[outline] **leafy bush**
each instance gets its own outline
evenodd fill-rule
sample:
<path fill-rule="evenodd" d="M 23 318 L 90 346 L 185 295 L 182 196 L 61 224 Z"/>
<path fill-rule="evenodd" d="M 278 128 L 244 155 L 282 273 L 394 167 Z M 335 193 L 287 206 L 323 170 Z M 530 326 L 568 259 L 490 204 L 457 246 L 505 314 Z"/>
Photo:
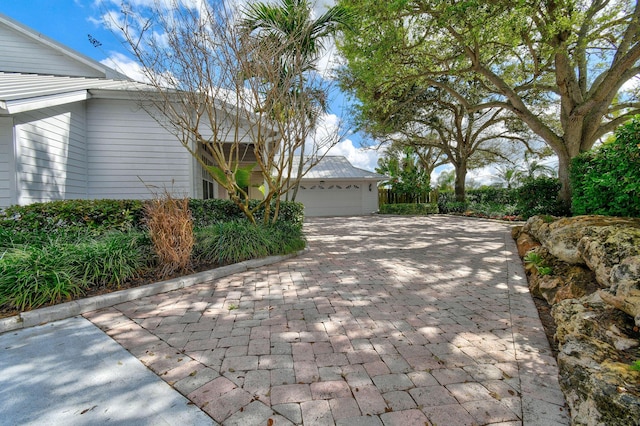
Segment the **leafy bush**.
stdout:
<path fill-rule="evenodd" d="M 400 203 L 398 204 L 384 204 L 379 207 L 379 213 L 382 214 L 411 215 L 417 215 L 438 214 L 438 204 L 422 203 Z"/>
<path fill-rule="evenodd" d="M 445 203 L 444 203 L 440 212 L 443 213 L 463 213 L 467 211 L 469 207 L 469 203 L 465 201 L 461 202 L 455 201 L 450 201 Z M 439 207 L 440 209 L 440 203 L 438 203 Z"/>
<path fill-rule="evenodd" d="M 460 202 L 455 200 L 455 193 L 452 191 L 440 191 L 438 194 L 438 205 L 440 213 L 463 213 L 469 210 L 474 210 L 474 208 L 479 208 L 483 210 L 503 210 L 497 206 L 505 206 L 505 211 L 504 215 L 516 215 L 515 207 L 517 203 L 517 190 L 513 189 L 490 187 L 483 187 L 478 189 L 473 189 L 466 191 L 466 198 L 465 202 Z M 494 214 L 485 214 L 491 216 Z M 497 213 L 494 215 L 501 215 Z"/>
<path fill-rule="evenodd" d="M 0 213 L 0 306 L 23 310 L 63 301 L 79 296 L 89 289 L 99 287 L 118 287 L 125 281 L 140 275 L 154 264 L 154 254 L 162 250 L 152 248 L 152 237 L 162 247 L 173 250 L 185 242 L 183 238 L 193 216 L 201 221 L 214 223 L 200 229 L 196 228 L 196 244 L 191 256 L 180 258 L 211 263 L 230 263 L 268 255 L 291 253 L 304 248 L 305 240 L 302 233 L 303 207 L 300 203 L 282 202 L 278 223 L 269 226 L 251 225 L 236 206 L 230 200 L 189 200 L 186 210 L 187 200 L 173 200 L 175 205 L 154 201 L 149 202 L 108 200 L 90 201 L 71 200 L 62 202 L 42 203 L 19 207 L 13 206 Z M 155 210 L 145 225 L 142 207 Z M 105 212 L 96 211 L 104 207 Z"/>
<path fill-rule="evenodd" d="M 195 227 L 205 227 L 213 224 L 232 221 L 244 220 L 245 216 L 237 205 L 233 201 L 229 200 L 214 199 L 202 200 L 191 199 L 189 202 L 189 207 L 192 213 Z M 302 226 L 304 215 L 304 206 L 300 203 L 295 202 L 281 201 L 280 206 L 278 221 L 288 222 Z M 264 210 L 263 208 L 256 212 L 255 217 L 257 221 L 261 221 L 264 216 Z M 260 202 L 257 200 L 250 200 L 249 204 L 250 208 L 254 208 Z M 271 206 L 272 212 L 275 207 L 275 202 L 271 202 Z"/>
<path fill-rule="evenodd" d="M 199 261 L 221 263 L 234 263 L 254 258 L 258 258 L 273 255 L 291 253 L 303 249 L 306 244 L 301 227 L 287 222 L 279 222 L 268 226 L 254 225 L 246 220 L 221 223 L 198 229 L 196 233 L 196 245 L 194 249 L 194 255 Z"/>
<path fill-rule="evenodd" d="M 114 229 L 124 230 L 139 226 L 143 213 L 142 201 L 134 200 L 67 200 L 42 203 L 36 203 L 24 206 L 11 206 L 0 212 L 0 228 L 29 232 L 57 232 L 62 228 L 86 227 L 97 232 L 101 232 Z"/>
<path fill-rule="evenodd" d="M 102 286 L 119 288 L 121 283 L 138 275 L 147 266 L 150 261 L 151 242 L 147 234 L 137 231 L 111 232 L 103 236 L 79 243 L 70 247 L 69 263 L 72 268 L 73 276 L 87 286 Z"/>
<path fill-rule="evenodd" d="M 561 203 L 558 198 L 558 193 L 560 189 L 561 185 L 558 179 L 547 177 L 538 177 L 526 179 L 521 187 L 517 188 L 518 195 L 517 210 L 522 217 L 526 219 L 532 216 L 545 214 L 554 215 L 564 215 L 567 213 L 563 208 Z"/>
<path fill-rule="evenodd" d="M 574 215 L 595 214 L 614 216 L 640 217 L 640 160 L 640 116 L 629 123 L 617 129 L 615 140 L 603 145 L 598 149 L 581 154 L 572 160 L 570 174 L 572 189 L 572 210 Z"/>
<path fill-rule="evenodd" d="M 6 244 L 0 257 L 0 306 L 4 305 L 21 310 L 38 307 L 44 304 L 61 302 L 83 294 L 89 287 L 118 285 L 125 280 L 136 276 L 148 263 L 150 242 L 144 233 L 137 231 L 122 232 L 114 231 L 102 236 L 94 236 L 87 233 L 62 234 L 43 239 L 36 244 Z"/>
<path fill-rule="evenodd" d="M 467 205 L 467 210 L 473 212 L 481 216 L 492 218 L 503 218 L 509 216 L 517 216 L 517 210 L 515 204 L 503 204 L 492 202 L 487 202 L 483 203 L 477 202 L 472 202 Z"/>

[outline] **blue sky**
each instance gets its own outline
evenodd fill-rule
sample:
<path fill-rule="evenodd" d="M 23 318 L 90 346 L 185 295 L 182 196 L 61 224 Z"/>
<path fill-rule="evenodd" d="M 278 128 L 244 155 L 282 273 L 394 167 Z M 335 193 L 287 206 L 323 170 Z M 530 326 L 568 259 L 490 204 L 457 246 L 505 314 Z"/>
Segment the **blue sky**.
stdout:
<path fill-rule="evenodd" d="M 0 0 L 0 12 L 56 41 L 65 45 L 97 61 L 116 67 L 109 60 L 116 60 L 120 71 L 127 72 L 125 55 L 126 49 L 116 35 L 102 26 L 101 17 L 104 11 L 104 3 L 112 8 L 116 6 L 119 2 L 88 0 Z M 376 151 L 360 149 L 363 137 L 357 133 L 348 135 L 336 146 L 331 150 L 329 154 L 346 156 L 354 166 L 369 170 L 374 170 L 379 155 Z M 332 113 L 344 118 L 346 102 L 344 95 L 340 93 L 333 93 L 332 98 Z M 95 47 L 89 40 L 89 35 L 101 43 L 100 47 Z M 329 121 L 335 121 L 336 115 L 327 117 Z"/>

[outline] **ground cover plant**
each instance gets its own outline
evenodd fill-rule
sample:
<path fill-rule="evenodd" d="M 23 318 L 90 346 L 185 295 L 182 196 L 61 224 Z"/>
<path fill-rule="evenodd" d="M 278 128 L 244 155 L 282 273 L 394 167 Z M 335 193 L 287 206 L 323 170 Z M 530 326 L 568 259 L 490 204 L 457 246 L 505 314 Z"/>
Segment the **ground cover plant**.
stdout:
<path fill-rule="evenodd" d="M 148 202 L 113 200 L 79 200 L 34 204 L 22 207 L 14 206 L 0 212 L 0 316 L 10 315 L 25 310 L 157 281 L 179 275 L 249 259 L 294 252 L 304 248 L 306 243 L 302 232 L 303 208 L 299 203 L 283 202 L 279 221 L 268 225 L 252 224 L 232 202 L 227 200 L 194 200 L 176 199 L 165 197 Z"/>
<path fill-rule="evenodd" d="M 518 194 L 515 189 L 484 187 L 485 188 L 473 189 L 466 191 L 466 201 L 457 201 L 453 191 L 440 191 L 438 194 L 438 208 L 441 213 L 454 214 L 477 217 L 497 219 L 510 221 L 523 219 L 517 207 L 518 199 Z"/>

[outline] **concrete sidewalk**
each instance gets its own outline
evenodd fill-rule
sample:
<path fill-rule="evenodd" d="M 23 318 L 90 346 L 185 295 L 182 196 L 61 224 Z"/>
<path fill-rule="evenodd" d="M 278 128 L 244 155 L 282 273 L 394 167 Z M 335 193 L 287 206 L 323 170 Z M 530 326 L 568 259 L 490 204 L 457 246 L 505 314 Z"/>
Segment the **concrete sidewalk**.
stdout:
<path fill-rule="evenodd" d="M 549 348 L 506 223 L 446 216 L 410 217 L 377 216 L 371 217 L 309 219 L 305 225 L 310 249 L 296 258 L 174 291 L 147 297 L 84 314 L 156 374 L 154 386 L 165 382 L 194 403 L 188 406 L 174 391 L 175 400 L 152 396 L 142 389 L 124 391 L 121 403 L 137 406 L 136 394 L 145 402 L 128 418 L 92 418 L 92 424 L 120 421 L 124 424 L 183 424 L 218 423 L 226 425 L 302 424 L 311 425 L 565 425 L 570 423 L 557 379 L 557 366 Z M 0 397 L 15 404 L 0 410 L 0 419 L 17 411 L 33 398 L 35 412 L 51 415 L 49 424 L 76 424 L 60 402 L 68 398 L 79 398 L 73 409 L 91 415 L 103 406 L 100 389 L 125 380 L 117 377 L 119 362 L 142 365 L 126 353 L 115 357 L 104 336 L 89 337 L 83 350 L 72 336 L 66 352 L 57 350 L 43 358 L 33 356 L 44 349 L 20 350 L 12 345 L 32 346 L 30 339 L 58 342 L 46 330 L 61 327 L 58 335 L 95 332 L 85 321 L 80 318 L 20 331 L 12 343 L 7 341 L 14 333 L 0 335 L 3 351 L 0 362 L 11 373 L 0 380 Z M 29 396 L 42 376 L 55 385 L 53 397 Z M 88 364 L 80 378 L 58 382 L 58 373 L 80 369 Z M 102 380 L 97 387 L 86 381 L 93 373 Z M 181 411 L 198 406 L 211 417 L 203 419 L 198 411 Z M 38 422 L 24 413 L 21 419 Z"/>
<path fill-rule="evenodd" d="M 213 423 L 210 417 L 205 414 L 154 374 L 124 349 L 84 318 L 77 317 L 0 335 L 0 363 L 2 370 L 0 377 L 0 423 L 4 425 L 95 425 L 100 424 L 125 425 L 209 425 Z"/>

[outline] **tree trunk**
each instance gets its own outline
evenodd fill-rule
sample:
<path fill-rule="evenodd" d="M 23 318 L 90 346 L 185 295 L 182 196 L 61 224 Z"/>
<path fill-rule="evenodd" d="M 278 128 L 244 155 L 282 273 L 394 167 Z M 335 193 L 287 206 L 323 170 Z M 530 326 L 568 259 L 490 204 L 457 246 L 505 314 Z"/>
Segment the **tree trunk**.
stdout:
<path fill-rule="evenodd" d="M 455 182 L 455 198 L 457 202 L 465 202 L 465 183 L 467 171 L 466 163 L 461 163 L 455 166 L 455 173 L 456 177 Z"/>
<path fill-rule="evenodd" d="M 557 154 L 559 162 L 558 165 L 558 176 L 561 186 L 558 196 L 560 202 L 567 213 L 570 211 L 572 194 L 570 182 L 570 175 L 569 171 L 572 157 L 566 151 L 558 153 Z"/>

